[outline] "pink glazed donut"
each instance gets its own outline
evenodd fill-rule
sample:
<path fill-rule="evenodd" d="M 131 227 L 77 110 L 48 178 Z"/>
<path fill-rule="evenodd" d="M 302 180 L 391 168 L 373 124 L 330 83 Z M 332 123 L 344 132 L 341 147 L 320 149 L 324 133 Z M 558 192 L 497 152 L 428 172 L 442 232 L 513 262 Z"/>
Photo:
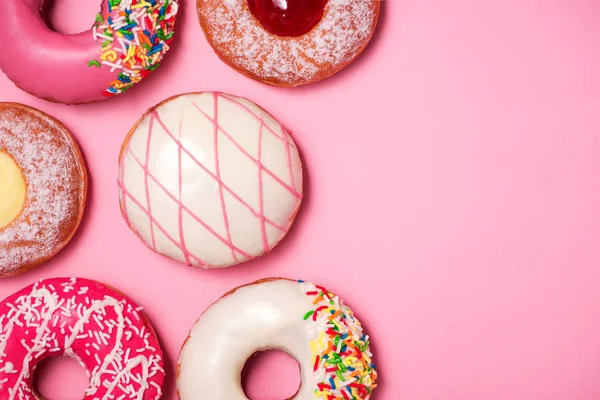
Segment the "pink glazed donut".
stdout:
<path fill-rule="evenodd" d="M 172 40 L 178 5 L 177 0 L 104 0 L 92 29 L 75 35 L 59 34 L 49 29 L 42 16 L 45 0 L 6 0 L 0 2 L 0 36 L 3 40 L 0 68 L 18 87 L 33 95 L 46 100 L 69 104 L 76 104 L 97 101 L 123 93 L 139 82 L 158 67 Z"/>
<path fill-rule="evenodd" d="M 138 307 L 122 294 L 96 281 L 72 278 L 54 278 L 40 281 L 10 296 L 0 304 L 0 399 L 7 400 L 19 399 L 34 400 L 39 398 L 33 387 L 33 373 L 37 365 L 46 358 L 63 355 L 72 357 L 80 362 L 90 378 L 90 385 L 85 394 L 84 400 L 103 399 L 130 399 L 147 400 L 160 398 L 164 374 L 162 353 L 153 329 Z"/>

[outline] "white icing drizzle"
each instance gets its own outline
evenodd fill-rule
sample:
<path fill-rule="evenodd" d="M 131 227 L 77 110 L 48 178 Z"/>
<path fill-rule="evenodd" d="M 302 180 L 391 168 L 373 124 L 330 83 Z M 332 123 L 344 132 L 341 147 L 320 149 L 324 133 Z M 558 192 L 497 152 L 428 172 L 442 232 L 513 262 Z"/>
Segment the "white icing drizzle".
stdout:
<path fill-rule="evenodd" d="M 23 119 L 23 109 L 6 107 L 0 109 L 0 150 L 10 155 L 22 170 L 28 186 L 24 209 L 14 221 L 0 231 L 0 275 L 18 270 L 25 264 L 47 257 L 52 253 L 69 232 L 65 232 L 66 225 L 79 211 L 78 203 L 83 195 L 84 186 L 81 179 L 81 166 L 68 137 L 56 133 L 65 130 L 40 112 L 29 110 Z"/>
<path fill-rule="evenodd" d="M 267 31 L 254 16 L 248 6 L 246 0 L 199 0 L 198 12 L 205 28 L 213 38 L 213 46 L 227 58 L 237 68 L 251 72 L 261 78 L 273 81 L 294 84 L 308 83 L 325 70 L 333 72 L 357 56 L 372 35 L 372 29 L 377 15 L 376 11 L 377 1 L 369 0 L 329 0 L 322 19 L 317 26 L 305 35 L 291 38 L 282 38 Z"/>
<path fill-rule="evenodd" d="M 31 386 L 31 373 L 41 359 L 55 355 L 65 355 L 77 359 L 84 367 L 90 379 L 90 386 L 86 391 L 86 399 L 106 400 L 125 397 L 138 400 L 157 399 L 161 396 L 160 386 L 164 377 L 161 352 L 155 338 L 145 324 L 139 313 L 140 308 L 136 308 L 125 298 L 118 299 L 110 295 L 111 291 L 107 288 L 98 289 L 95 282 L 72 278 L 42 281 L 10 297 L 1 304 L 0 325 L 0 393 L 7 391 L 9 400 L 17 399 L 35 399 Z M 90 285 L 96 285 L 92 293 L 88 295 Z M 10 376 L 18 373 L 16 380 Z"/>

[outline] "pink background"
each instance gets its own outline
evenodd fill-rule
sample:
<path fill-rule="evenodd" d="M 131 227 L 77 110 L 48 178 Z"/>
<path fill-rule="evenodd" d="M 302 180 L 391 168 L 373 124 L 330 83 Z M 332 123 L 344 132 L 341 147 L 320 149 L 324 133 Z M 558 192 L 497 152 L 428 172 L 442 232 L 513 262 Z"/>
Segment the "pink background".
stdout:
<path fill-rule="evenodd" d="M 186 334 L 202 310 L 231 288 L 263 277 L 278 276 L 308 279 L 328 286 L 347 299 L 372 334 L 382 383 L 374 399 L 433 400 L 518 399 L 595 400 L 600 398 L 600 40 L 600 3 L 596 0 L 386 0 L 377 36 L 367 51 L 353 66 L 323 83 L 290 90 L 269 87 L 242 77 L 219 61 L 208 46 L 197 22 L 193 1 L 184 0 L 177 41 L 162 67 L 144 84 L 121 98 L 93 105 L 70 107 L 43 102 L 18 90 L 0 74 L 0 101 L 19 101 L 53 114 L 71 128 L 83 148 L 92 178 L 90 201 L 83 225 L 73 242 L 53 261 L 25 275 L 0 282 L 0 298 L 42 277 L 75 275 L 97 279 L 115 285 L 143 306 L 159 332 L 169 361 L 168 399 L 175 399 L 173 365 Z M 119 213 L 116 179 L 118 154 L 124 135 L 146 109 L 166 97 L 186 91 L 219 90 L 251 98 L 276 115 L 293 133 L 307 165 L 307 199 L 291 234 L 269 257 L 223 271 L 201 271 L 173 263 L 152 253 L 128 230 Z M 53 16 L 59 30 L 85 30 L 97 9 L 95 1 L 59 0 Z M 64 362 L 59 371 L 42 379 L 43 392 L 49 397 L 80 398 L 85 383 L 81 372 Z M 254 400 L 275 400 L 292 393 L 297 380 L 289 364 L 283 378 L 271 381 L 258 370 L 249 384 Z"/>

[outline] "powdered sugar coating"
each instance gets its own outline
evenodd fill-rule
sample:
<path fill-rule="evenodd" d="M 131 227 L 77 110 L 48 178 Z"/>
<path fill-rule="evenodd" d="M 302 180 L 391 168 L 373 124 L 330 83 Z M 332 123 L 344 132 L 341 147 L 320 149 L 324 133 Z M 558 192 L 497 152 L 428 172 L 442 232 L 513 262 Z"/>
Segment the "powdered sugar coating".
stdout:
<path fill-rule="evenodd" d="M 379 9 L 379 0 L 329 0 L 322 19 L 313 30 L 299 37 L 282 37 L 269 33 L 253 15 L 246 0 L 198 0 L 198 12 L 201 24 L 211 44 L 219 56 L 235 68 L 246 74 L 268 83 L 294 86 L 304 84 L 327 77 L 342 68 L 355 58 L 364 48 L 370 39 L 377 21 Z"/>
<path fill-rule="evenodd" d="M 39 111 L 24 106 L 0 105 L 0 150 L 12 157 L 21 169 L 27 184 L 26 200 L 21 214 L 7 226 L 0 230 L 0 275 L 11 275 L 26 265 L 36 264 L 36 260 L 43 260 L 52 256 L 70 237 L 75 229 L 74 222 L 82 211 L 81 203 L 86 191 L 84 168 L 81 164 L 76 146 L 63 126 Z"/>
<path fill-rule="evenodd" d="M 147 400 L 160 398 L 162 384 L 164 380 L 163 355 L 151 326 L 141 313 L 141 309 L 120 293 L 98 282 L 85 279 L 67 278 L 56 278 L 41 281 L 23 289 L 0 303 L 0 398 L 10 400 L 17 399 L 30 400 L 37 399 L 32 389 L 32 375 L 37 365 L 48 357 L 64 355 L 76 359 L 85 369 L 90 379 L 90 385 L 85 394 L 84 400 L 127 399 Z"/>

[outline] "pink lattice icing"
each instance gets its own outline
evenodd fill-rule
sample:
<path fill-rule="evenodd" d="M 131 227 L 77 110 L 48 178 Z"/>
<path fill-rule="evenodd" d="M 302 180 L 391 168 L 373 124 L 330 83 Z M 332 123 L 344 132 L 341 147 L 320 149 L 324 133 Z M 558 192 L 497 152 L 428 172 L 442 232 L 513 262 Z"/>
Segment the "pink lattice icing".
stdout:
<path fill-rule="evenodd" d="M 85 279 L 67 278 L 56 278 L 41 281 L 25 288 L 4 300 L 0 305 L 0 398 L 9 400 L 18 399 L 33 400 L 38 398 L 32 390 L 32 374 L 39 362 L 49 357 L 60 355 L 70 356 L 79 361 L 90 378 L 90 385 L 85 394 L 84 400 L 110 399 L 130 399 L 147 400 L 160 398 L 164 374 L 162 353 L 151 325 L 140 312 L 140 308 L 123 295 L 98 282 Z"/>
<path fill-rule="evenodd" d="M 119 183 L 121 208 L 128 224 L 144 241 L 154 251 L 189 265 L 205 267 L 225 267 L 243 262 L 269 251 L 285 236 L 293 221 L 302 199 L 302 167 L 297 147 L 286 129 L 269 114 L 248 100 L 220 93 L 185 94 L 168 100 L 148 112 L 139 122 L 126 142 L 120 161 Z"/>

